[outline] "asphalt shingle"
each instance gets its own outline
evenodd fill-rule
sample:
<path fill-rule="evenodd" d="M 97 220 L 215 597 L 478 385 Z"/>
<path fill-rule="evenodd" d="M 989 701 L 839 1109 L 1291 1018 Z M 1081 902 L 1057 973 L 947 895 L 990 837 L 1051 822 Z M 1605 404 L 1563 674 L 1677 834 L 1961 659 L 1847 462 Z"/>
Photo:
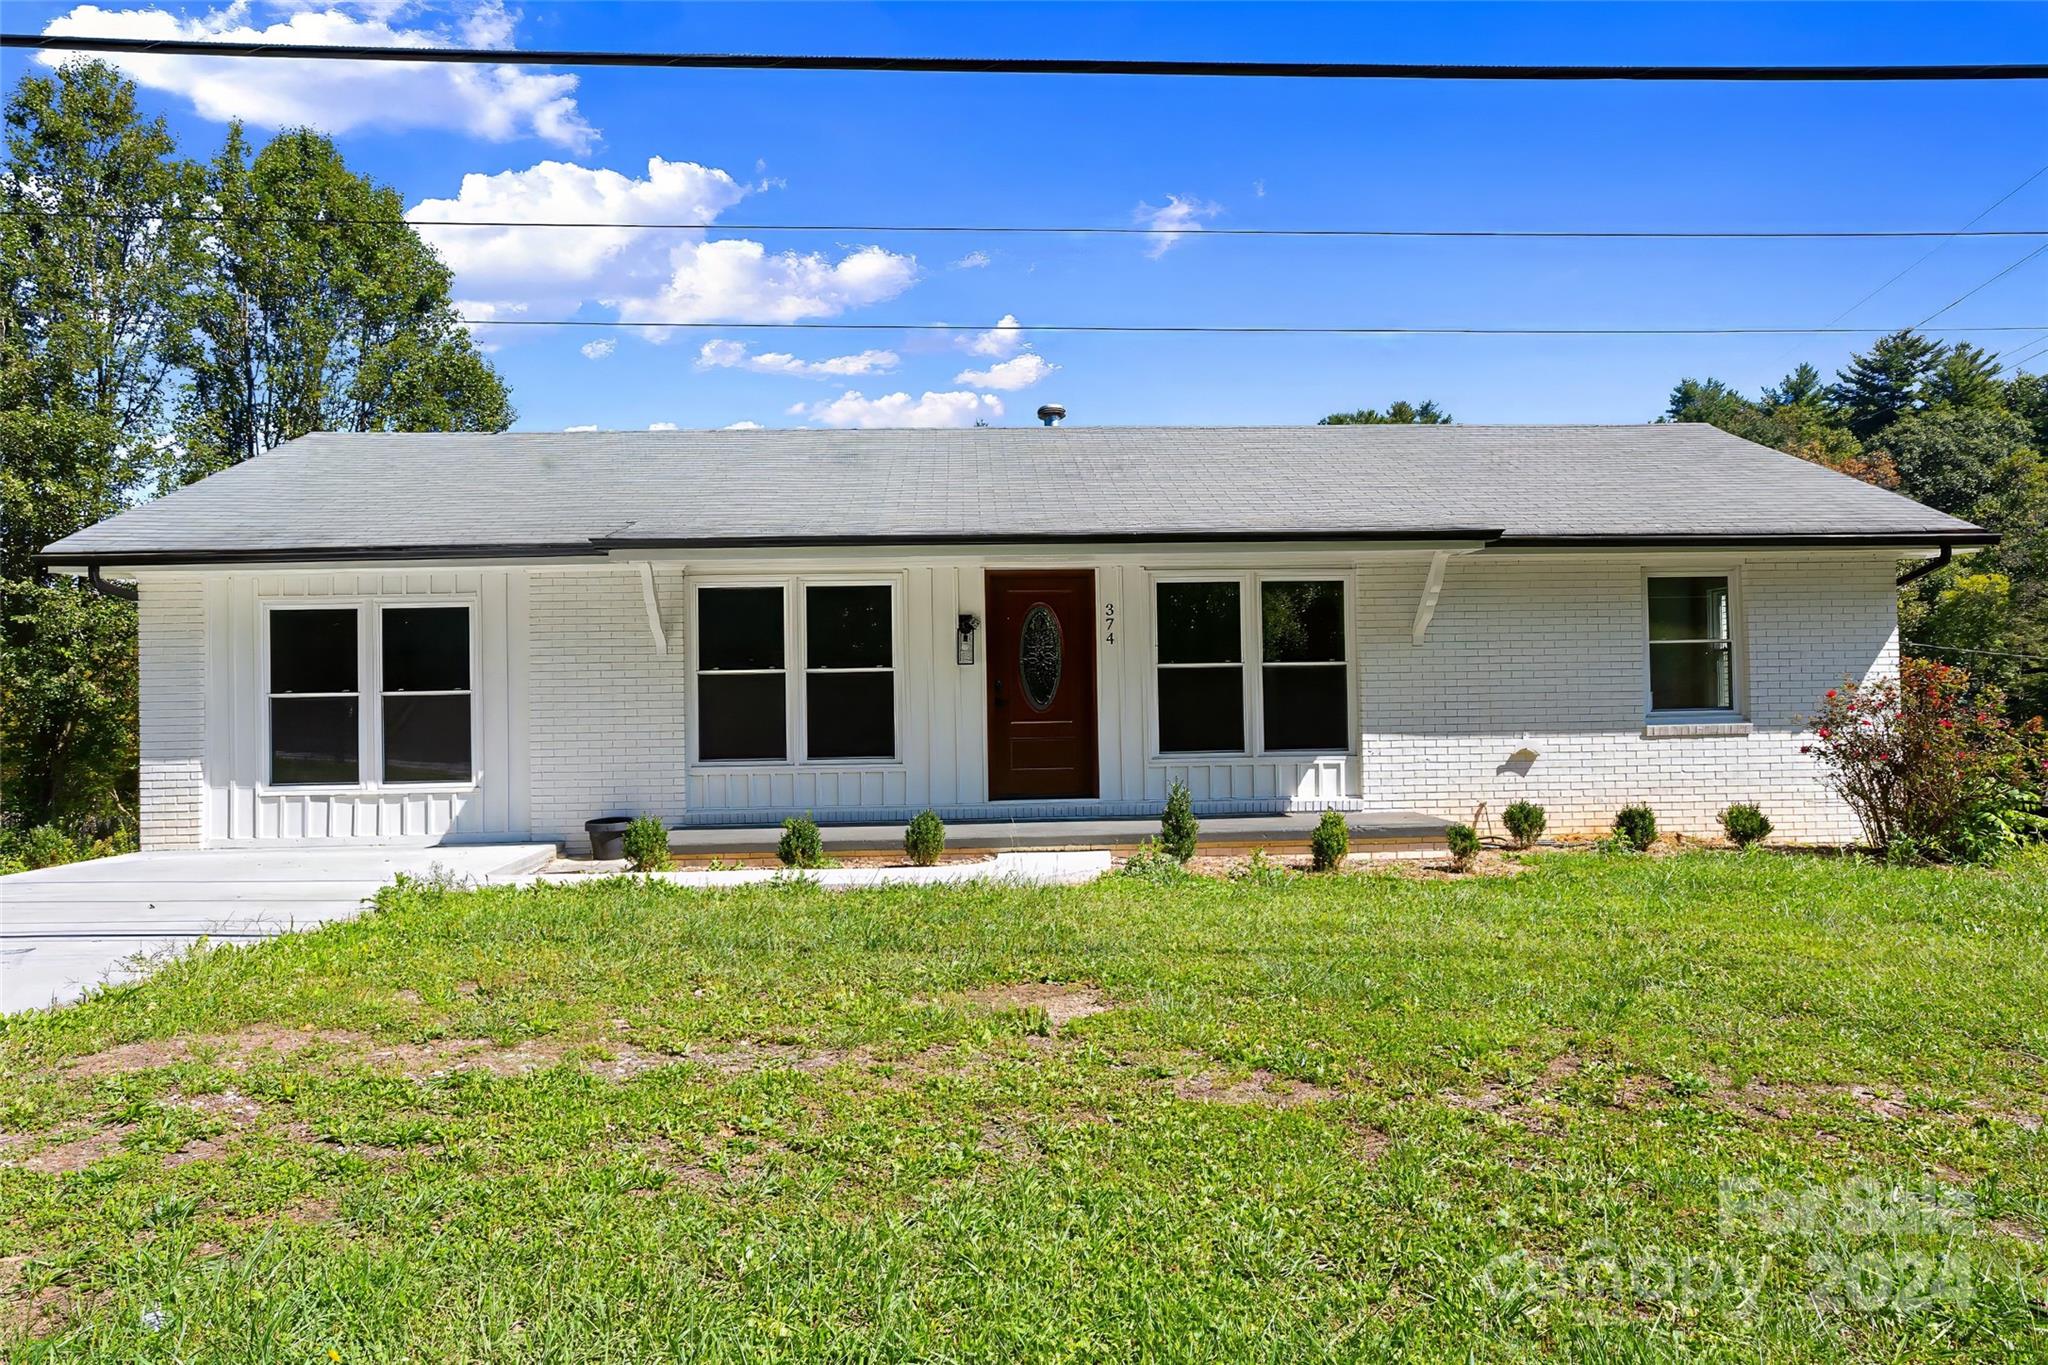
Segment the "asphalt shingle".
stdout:
<path fill-rule="evenodd" d="M 1699 424 L 1618 426 L 1081 427 L 948 430 L 373 434 L 313 434 L 55 543 L 45 553 L 55 563 L 468 553 L 565 553 L 664 544 L 1251 538 L 1478 537 L 1505 541 L 1839 539 L 1917 543 L 1986 538 L 1976 527 L 1900 496 Z"/>

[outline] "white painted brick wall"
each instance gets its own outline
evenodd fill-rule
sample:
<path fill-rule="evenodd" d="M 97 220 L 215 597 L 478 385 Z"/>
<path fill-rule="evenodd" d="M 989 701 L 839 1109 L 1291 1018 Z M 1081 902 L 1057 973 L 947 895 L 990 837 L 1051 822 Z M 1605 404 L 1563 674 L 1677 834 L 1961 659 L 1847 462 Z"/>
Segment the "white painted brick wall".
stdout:
<path fill-rule="evenodd" d="M 1412 623 L 1425 572 L 1422 567 L 1362 572 L 1358 590 L 1363 794 L 1367 806 L 1415 809 L 1463 821 L 1484 801 L 1494 832 L 1505 805 L 1523 797 L 1545 806 L 1552 832 L 1604 832 L 1618 807 L 1638 800 L 1653 806 L 1665 831 L 1718 834 L 1718 812 L 1733 801 L 1755 800 L 1785 838 L 1841 841 L 1859 834 L 1851 815 L 1821 782 L 1802 724 L 1829 686 L 1897 668 L 1894 564 L 1889 558 L 1789 557 L 1748 561 L 1737 571 L 1742 629 L 1746 632 L 1747 737 L 1645 738 L 1644 565 L 1617 559 L 1451 559 L 1433 621 L 1421 646 L 1411 644 Z"/>
<path fill-rule="evenodd" d="M 203 843 L 205 791 L 201 755 L 204 751 L 206 676 L 205 617 L 200 583 L 195 579 L 146 577 L 141 582 L 138 628 L 141 846 L 147 849 L 194 848 Z"/>
<path fill-rule="evenodd" d="M 528 690 L 532 835 L 538 839 L 559 839 L 573 852 L 588 852 L 583 822 L 597 816 L 652 814 L 673 822 L 685 811 L 685 645 L 682 571 L 656 571 L 656 588 L 671 651 L 665 657 L 655 653 L 637 570 L 617 571 L 534 571 L 529 575 L 530 667 Z"/>

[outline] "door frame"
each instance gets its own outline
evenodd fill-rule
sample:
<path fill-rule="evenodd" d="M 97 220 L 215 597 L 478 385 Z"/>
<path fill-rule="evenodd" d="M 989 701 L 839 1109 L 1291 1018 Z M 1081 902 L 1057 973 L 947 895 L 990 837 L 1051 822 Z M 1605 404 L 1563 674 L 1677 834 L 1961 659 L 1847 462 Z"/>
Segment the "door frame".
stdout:
<path fill-rule="evenodd" d="M 1101 713 L 1099 649 L 1093 633 L 1100 588 L 1098 571 L 1094 566 L 1066 567 L 1041 567 L 983 568 L 984 636 L 984 709 L 986 740 L 985 797 L 990 803 L 1020 801 L 1099 801 L 1101 797 Z M 995 792 L 997 768 L 996 755 L 999 738 L 999 720 L 995 699 L 998 665 L 995 655 L 994 607 L 999 580 L 1065 577 L 1085 583 L 1086 601 L 1081 638 L 1088 640 L 1087 693 L 1088 734 L 1085 749 L 1085 792 L 1063 796 L 1000 795 Z"/>

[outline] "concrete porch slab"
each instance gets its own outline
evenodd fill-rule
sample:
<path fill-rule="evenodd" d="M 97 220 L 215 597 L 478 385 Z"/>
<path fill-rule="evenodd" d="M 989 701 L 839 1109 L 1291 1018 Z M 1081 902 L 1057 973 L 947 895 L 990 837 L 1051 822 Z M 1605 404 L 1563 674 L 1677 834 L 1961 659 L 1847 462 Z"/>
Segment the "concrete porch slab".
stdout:
<path fill-rule="evenodd" d="M 984 861 L 930 866 L 830 868 L 810 870 L 800 874 L 827 889 L 852 889 L 897 885 L 944 885 L 986 881 L 1022 885 L 1072 885 L 1090 881 L 1109 872 L 1112 861 L 1108 851 L 1069 851 L 1002 852 Z M 656 879 L 690 887 L 713 889 L 768 882 L 787 874 L 781 869 L 756 868 L 711 870 L 678 870 L 647 874 Z M 519 885 L 572 885 L 595 876 L 617 875 L 621 869 L 616 863 L 593 864 L 589 871 L 551 872 L 496 879 Z"/>
<path fill-rule="evenodd" d="M 1159 835 L 1159 818 L 1152 816 L 1021 821 L 965 821 L 946 825 L 948 850 L 1130 850 Z M 1276 852 L 1303 846 L 1322 815 L 1319 811 L 1265 815 L 1201 817 L 1197 843 L 1206 853 L 1263 848 Z M 1354 848 L 1442 848 L 1449 821 L 1409 810 L 1343 812 Z M 778 826 L 703 826 L 675 828 L 668 833 L 671 852 L 679 857 L 748 856 L 772 855 L 782 831 Z M 835 856 L 902 853 L 903 824 L 820 824 L 825 851 Z"/>

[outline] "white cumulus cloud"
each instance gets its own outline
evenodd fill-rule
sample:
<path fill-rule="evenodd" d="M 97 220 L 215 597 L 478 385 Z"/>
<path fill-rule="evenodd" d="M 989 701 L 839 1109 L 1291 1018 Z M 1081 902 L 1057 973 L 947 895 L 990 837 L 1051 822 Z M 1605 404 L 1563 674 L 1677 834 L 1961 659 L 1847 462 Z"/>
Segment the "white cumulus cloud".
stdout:
<path fill-rule="evenodd" d="M 731 431 L 745 431 L 766 429 L 759 423 L 744 420 L 727 425 L 721 429 Z"/>
<path fill-rule="evenodd" d="M 918 399 L 903 391 L 870 399 L 859 391 L 849 390 L 836 399 L 793 405 L 788 413 L 837 428 L 948 428 L 972 426 L 976 421 L 1000 418 L 1004 410 L 1001 400 L 992 395 L 967 392 L 926 392 Z"/>
<path fill-rule="evenodd" d="M 1023 334 L 1018 320 L 1013 314 L 1005 314 L 992 329 L 978 334 L 966 342 L 966 349 L 974 354 L 992 357 L 1006 357 L 1015 353 L 1023 343 Z"/>
<path fill-rule="evenodd" d="M 1161 257 L 1187 233 L 1201 231 L 1205 221 L 1222 213 L 1222 206 L 1191 196 L 1169 195 L 1164 206 L 1155 206 L 1141 202 L 1134 211 L 1134 221 L 1154 230 L 1145 253 L 1154 259 Z"/>
<path fill-rule="evenodd" d="M 918 279 L 917 259 L 875 246 L 858 247 L 833 258 L 822 253 L 770 252 L 759 242 L 742 239 L 706 241 L 702 230 L 623 226 L 548 228 L 446 226 L 450 223 L 598 222 L 610 224 L 709 223 L 751 191 L 722 169 L 652 157 L 643 176 L 551 160 L 523 170 L 465 176 L 455 197 L 422 200 L 407 215 L 450 265 L 464 294 L 485 299 L 517 299 L 550 313 L 600 304 L 625 322 L 700 321 L 783 322 L 825 317 L 898 296 Z M 652 327 L 641 333 L 654 341 L 668 334 Z"/>
<path fill-rule="evenodd" d="M 594 361 L 602 360 L 610 356 L 616 348 L 616 341 L 608 338 L 589 342 L 580 347 L 581 354 L 587 359 Z"/>
<path fill-rule="evenodd" d="M 856 354 L 811 361 L 802 360 L 791 354 L 778 352 L 751 353 L 745 343 L 727 340 L 714 340 L 701 345 L 696 364 L 699 369 L 734 368 L 758 373 L 829 379 L 884 373 L 894 369 L 900 361 L 897 353 L 886 350 L 866 350 Z"/>
<path fill-rule="evenodd" d="M 1058 368 L 1036 353 L 1026 352 L 1008 360 L 996 363 L 984 370 L 966 370 L 956 375 L 953 382 L 979 388 L 1012 391 L 1028 387 L 1041 381 Z"/>
<path fill-rule="evenodd" d="M 595 423 L 586 425 L 572 425 L 563 429 L 565 433 L 588 433 L 595 432 L 600 429 Z"/>
<path fill-rule="evenodd" d="M 650 432 L 673 432 L 679 430 L 678 424 L 671 422 L 654 422 L 646 429 Z"/>
<path fill-rule="evenodd" d="M 951 263 L 951 268 L 956 270 L 979 269 L 988 267 L 991 263 L 991 258 L 985 251 L 975 250 L 956 260 Z"/>
<path fill-rule="evenodd" d="M 444 129 L 494 141 L 535 137 L 581 151 L 597 140 L 574 100 L 579 77 L 506 65 L 248 60 L 236 58 L 110 54 L 103 57 L 142 86 L 183 96 L 203 117 L 223 121 L 237 118 L 266 129 L 308 125 L 337 135 L 366 127 L 387 130 Z M 225 7 L 187 14 L 157 8 L 109 9 L 90 4 L 77 6 L 45 25 L 45 34 L 254 43 L 512 48 L 516 17 L 495 0 L 473 6 L 454 27 L 406 27 L 395 20 L 409 6 L 390 4 L 299 9 L 269 23 L 251 19 L 251 4 L 241 0 Z M 72 58 L 67 52 L 49 52 L 40 59 L 52 66 Z"/>

